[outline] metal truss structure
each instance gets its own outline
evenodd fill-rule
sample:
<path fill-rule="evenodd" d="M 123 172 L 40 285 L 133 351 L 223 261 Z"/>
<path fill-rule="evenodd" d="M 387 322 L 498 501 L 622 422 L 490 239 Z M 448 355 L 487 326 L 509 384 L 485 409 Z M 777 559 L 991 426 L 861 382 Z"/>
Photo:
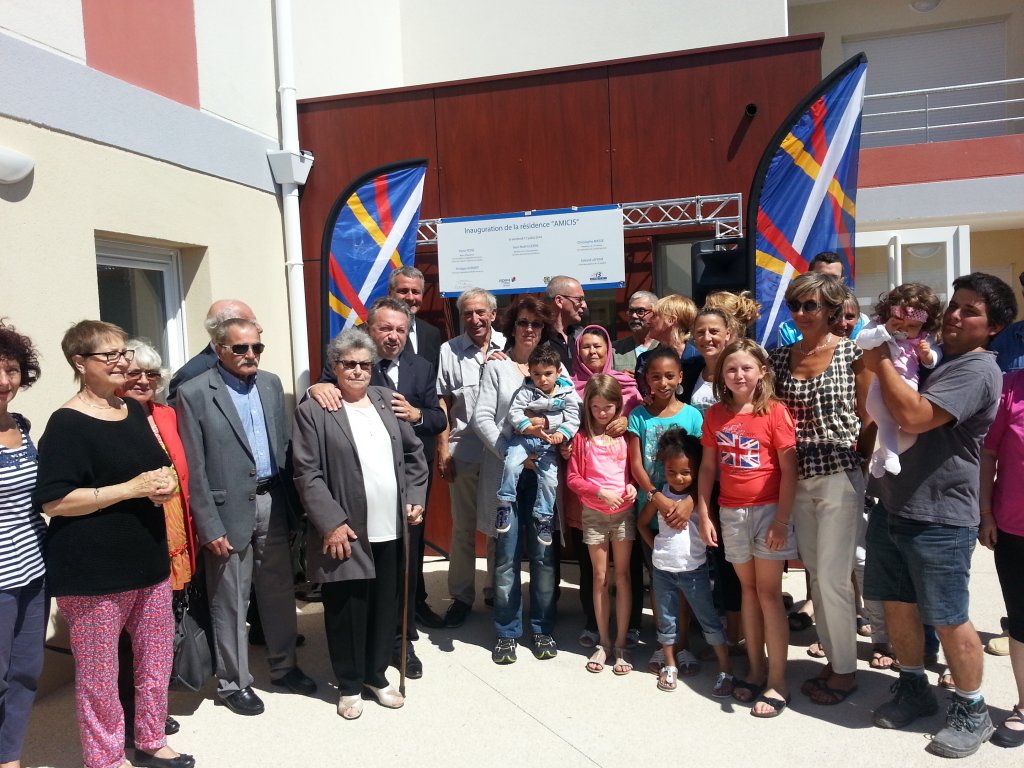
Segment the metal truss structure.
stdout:
<path fill-rule="evenodd" d="M 742 193 L 725 194 L 629 203 L 622 205 L 624 232 L 649 229 L 684 228 L 714 225 L 716 238 L 741 237 L 743 233 Z M 436 245 L 439 219 L 420 220 L 417 235 L 417 245 Z"/>

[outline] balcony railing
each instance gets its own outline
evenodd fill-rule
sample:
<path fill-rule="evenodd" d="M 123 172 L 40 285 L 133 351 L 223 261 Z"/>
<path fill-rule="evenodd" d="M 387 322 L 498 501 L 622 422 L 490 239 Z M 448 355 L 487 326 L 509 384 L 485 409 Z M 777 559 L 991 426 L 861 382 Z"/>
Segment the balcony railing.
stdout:
<path fill-rule="evenodd" d="M 1024 131 L 1024 77 L 1004 80 L 869 95 L 865 97 L 862 137 L 862 147 L 889 146 L 1005 135 Z"/>

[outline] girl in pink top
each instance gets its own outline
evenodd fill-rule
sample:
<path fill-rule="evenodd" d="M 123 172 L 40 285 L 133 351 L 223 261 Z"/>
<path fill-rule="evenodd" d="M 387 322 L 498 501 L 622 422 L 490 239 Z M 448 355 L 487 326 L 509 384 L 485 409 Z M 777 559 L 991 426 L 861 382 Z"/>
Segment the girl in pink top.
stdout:
<path fill-rule="evenodd" d="M 611 437 L 607 432 L 607 426 L 620 416 L 623 406 L 622 389 L 615 377 L 598 373 L 590 378 L 584 390 L 581 428 L 575 437 L 567 475 L 569 487 L 582 501 L 583 542 L 587 545 L 593 569 L 593 597 L 599 644 L 587 664 L 588 672 L 602 672 L 610 648 L 614 648 L 614 673 L 620 675 L 633 670 L 626 648 L 628 622 L 632 601 L 629 563 L 636 532 L 634 507 L 637 491 L 630 481 L 627 444 L 622 436 Z M 610 606 L 607 588 L 609 551 L 615 564 L 617 632 L 613 647 L 610 633 Z"/>

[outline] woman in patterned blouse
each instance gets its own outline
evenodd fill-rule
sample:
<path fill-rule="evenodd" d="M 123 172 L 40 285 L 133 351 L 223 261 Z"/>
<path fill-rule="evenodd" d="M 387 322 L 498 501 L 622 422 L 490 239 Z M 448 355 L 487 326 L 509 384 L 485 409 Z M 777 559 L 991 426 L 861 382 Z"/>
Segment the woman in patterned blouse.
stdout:
<path fill-rule="evenodd" d="M 829 662 L 817 677 L 805 681 L 800 690 L 816 704 L 837 705 L 856 689 L 856 637 L 854 593 L 851 578 L 862 515 L 864 492 L 863 459 L 857 450 L 870 374 L 863 367 L 858 349 L 850 340 L 830 332 L 830 325 L 842 309 L 845 293 L 840 279 L 820 273 L 806 273 L 793 280 L 786 291 L 786 303 L 803 338 L 794 344 L 771 351 L 771 361 L 775 373 L 777 394 L 790 410 L 797 425 L 798 480 L 793 519 L 799 551 L 811 579 L 811 588 L 820 640 Z"/>

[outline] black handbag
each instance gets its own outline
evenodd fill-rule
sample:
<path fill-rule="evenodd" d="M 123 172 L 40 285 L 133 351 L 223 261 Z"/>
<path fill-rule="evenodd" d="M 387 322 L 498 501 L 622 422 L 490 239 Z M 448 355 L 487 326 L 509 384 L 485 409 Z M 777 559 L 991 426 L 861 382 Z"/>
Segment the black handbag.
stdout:
<path fill-rule="evenodd" d="M 173 643 L 173 660 L 170 684 L 172 690 L 199 691 L 213 675 L 214 669 L 212 640 L 213 640 L 212 622 L 205 590 L 200 579 L 195 579 L 176 596 L 174 602 L 175 629 Z"/>

